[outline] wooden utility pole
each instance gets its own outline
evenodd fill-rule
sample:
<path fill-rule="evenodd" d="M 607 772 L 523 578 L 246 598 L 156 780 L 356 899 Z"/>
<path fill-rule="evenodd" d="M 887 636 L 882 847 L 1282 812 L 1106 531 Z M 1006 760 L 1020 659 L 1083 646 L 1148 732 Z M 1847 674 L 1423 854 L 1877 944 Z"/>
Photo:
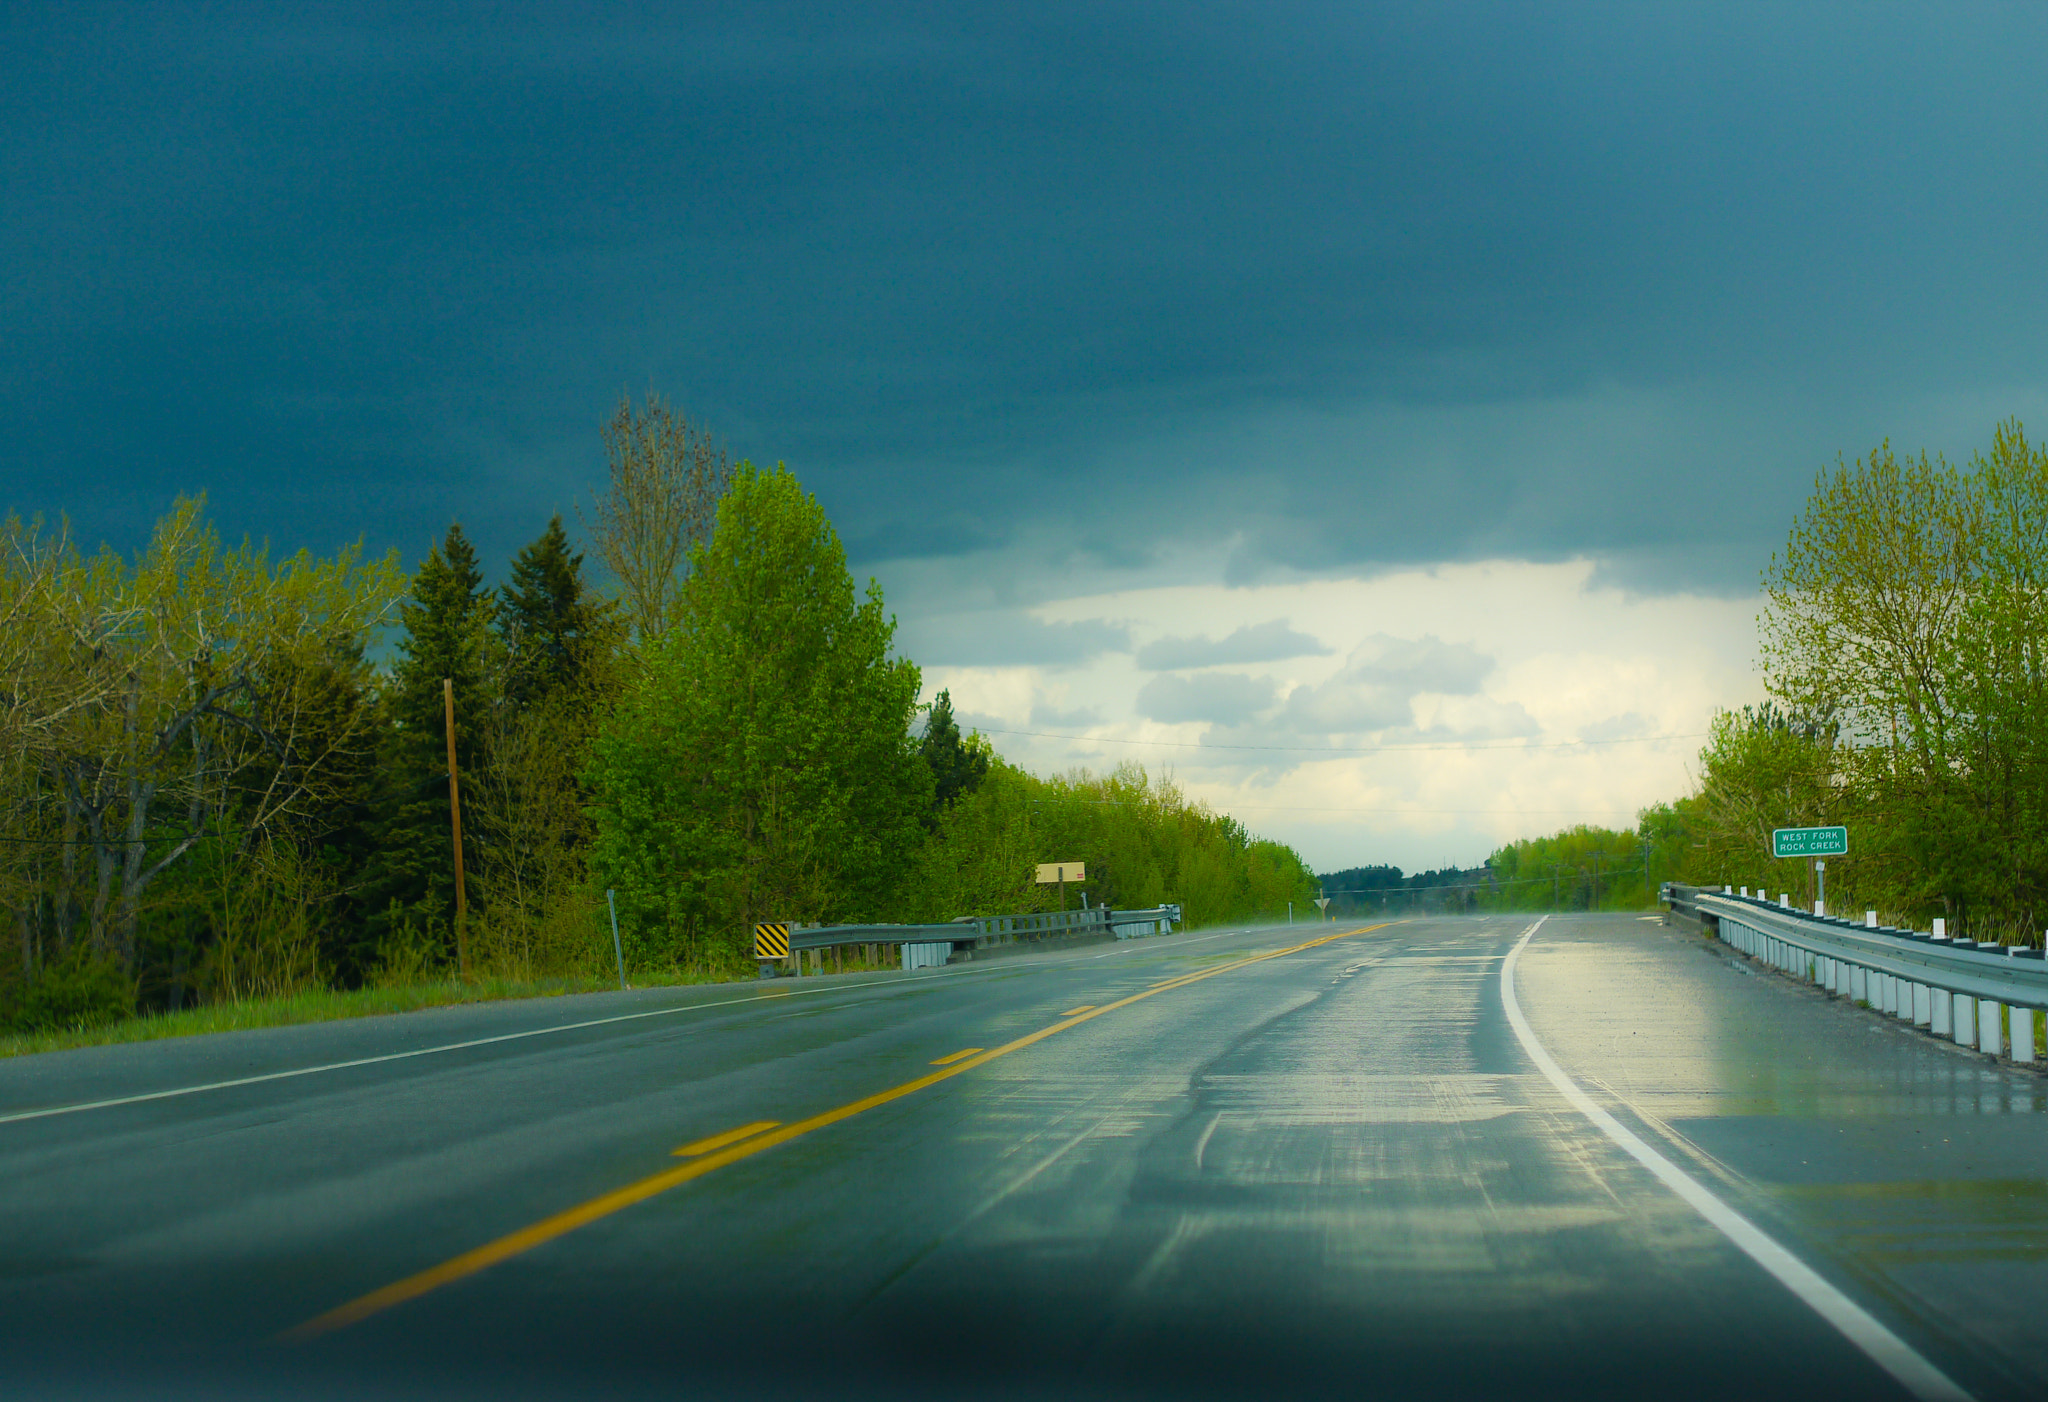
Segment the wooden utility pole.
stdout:
<path fill-rule="evenodd" d="M 444 695 L 456 900 L 456 928 L 459 976 L 467 980 L 466 933 L 466 903 L 456 750 L 454 700 L 452 679 L 444 678 Z"/>

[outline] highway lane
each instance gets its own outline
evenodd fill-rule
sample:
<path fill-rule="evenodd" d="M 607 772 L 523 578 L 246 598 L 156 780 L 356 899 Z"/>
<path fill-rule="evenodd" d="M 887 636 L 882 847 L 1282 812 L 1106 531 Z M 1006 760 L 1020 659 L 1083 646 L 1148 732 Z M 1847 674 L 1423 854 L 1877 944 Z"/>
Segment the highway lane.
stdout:
<path fill-rule="evenodd" d="M 0 1064 L 0 1114 L 370 1057 L 635 1012 L 649 1017 L 0 1126 L 0 1376 L 21 1392 L 394 1395 L 1130 1395 L 1901 1396 L 1899 1384 L 1600 1132 L 1537 1071 L 1502 1011 L 1501 964 L 1530 921 L 1500 918 L 1210 933 L 1040 954 L 922 973 L 595 997 L 215 1038 L 163 1049 L 115 1048 Z M 1983 1064 L 1763 977 L 1696 938 L 1621 916 L 1548 921 L 1520 956 L 1517 987 L 1534 1036 L 1601 1103 L 1979 1397 L 2036 1396 L 2048 1372 L 2029 1328 L 2044 1279 L 2035 1223 L 2045 1121 L 2036 1077 Z M 313 1338 L 279 1343 L 278 1334 L 629 1185 L 709 1169 Z M 778 1126 L 682 1159 L 673 1150 L 771 1120 Z M 846 1116 L 751 1153 L 746 1149 L 853 1106 Z M 940 1074 L 947 1078 L 872 1105 L 875 1094 Z M 1926 1239 L 1901 1251 L 1901 1222 Z"/>

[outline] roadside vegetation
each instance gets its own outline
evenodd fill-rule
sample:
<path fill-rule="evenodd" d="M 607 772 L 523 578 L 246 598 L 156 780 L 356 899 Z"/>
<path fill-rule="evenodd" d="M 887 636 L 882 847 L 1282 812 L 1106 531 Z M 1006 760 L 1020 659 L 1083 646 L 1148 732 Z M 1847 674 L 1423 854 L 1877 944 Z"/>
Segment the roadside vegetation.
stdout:
<path fill-rule="evenodd" d="M 1268 916 L 1315 894 L 1301 859 L 1136 767 L 1045 777 L 1024 773 L 957 725 L 948 695 L 927 696 L 875 585 L 856 587 L 832 523 L 790 472 L 730 462 L 707 434 L 653 398 L 621 405 L 603 431 L 609 486 L 581 524 L 602 567 L 587 568 L 562 519 L 549 520 L 495 587 L 458 524 L 413 569 L 352 550 L 324 558 L 223 541 L 198 498 L 176 501 L 138 555 L 82 551 L 62 524 L 0 523 L 0 901 L 12 947 L 0 962 L 0 1051 L 252 1025 L 607 986 L 616 979 L 606 891 L 614 891 L 629 977 L 637 983 L 714 979 L 748 973 L 752 922 L 940 919 L 1050 907 L 1060 894 L 1032 881 L 1037 862 L 1085 860 L 1090 901 L 1130 907 L 1177 900 L 1200 923 Z M 449 775 L 452 709 L 464 891 L 458 903 Z"/>
<path fill-rule="evenodd" d="M 2048 458 L 2028 442 L 2019 422 L 2007 422 L 1966 466 L 1897 455 L 1889 444 L 1822 472 L 1781 553 L 1763 570 L 1759 652 L 1768 701 L 1714 717 L 1691 794 L 1645 810 L 1632 833 L 1583 827 L 1502 847 L 1473 879 L 1473 908 L 1601 909 L 1647 905 L 1658 881 L 1764 889 L 1810 908 L 1816 893 L 1811 862 L 1772 857 L 1773 828 L 1846 825 L 1851 852 L 1826 864 L 1828 906 L 1922 928 L 1939 915 L 1952 932 L 1981 940 L 2040 945 L 2048 916 Z"/>

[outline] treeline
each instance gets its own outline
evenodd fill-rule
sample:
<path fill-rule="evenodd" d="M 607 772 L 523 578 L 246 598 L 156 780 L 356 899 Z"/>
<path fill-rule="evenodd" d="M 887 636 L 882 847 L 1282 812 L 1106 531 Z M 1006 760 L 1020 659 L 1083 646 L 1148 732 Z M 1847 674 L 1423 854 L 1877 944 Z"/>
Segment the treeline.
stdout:
<path fill-rule="evenodd" d="M 1317 877 L 1321 894 L 1330 900 L 1329 917 L 1336 919 L 1410 913 L 1462 913 L 1478 909 L 1487 882 L 1485 869 L 1446 868 L 1405 875 L 1398 865 L 1369 865 L 1323 874 Z"/>
<path fill-rule="evenodd" d="M 754 920 L 920 920 L 1044 907 L 1059 895 L 1032 883 L 1037 862 L 1086 861 L 1091 900 L 1131 907 L 1178 900 L 1197 923 L 1274 914 L 1313 895 L 1315 880 L 1298 858 L 1135 768 L 1041 780 L 1002 761 L 982 737 L 961 735 L 945 694 L 925 703 L 918 667 L 897 654 L 879 588 L 856 589 L 832 524 L 789 472 L 729 463 L 706 435 L 657 401 L 622 405 L 603 434 L 611 479 L 584 526 L 605 576 L 600 585 L 556 517 L 492 585 L 459 525 L 408 576 L 396 557 L 290 555 L 222 543 L 197 500 L 179 501 L 137 557 L 81 552 L 63 531 L 11 518 L 0 529 L 0 894 L 17 949 L 0 964 L 0 1024 L 55 1028 L 146 1009 L 448 977 L 461 959 L 471 976 L 518 980 L 601 977 L 613 961 L 605 892 L 614 889 L 630 969 L 647 978 L 717 977 L 743 972 Z M 457 903 L 450 782 L 452 712 L 465 902 Z"/>
<path fill-rule="evenodd" d="M 1643 909 L 1654 903 L 1655 882 L 1676 879 L 1682 854 L 1664 809 L 1646 810 L 1637 830 L 1619 830 L 1579 824 L 1549 836 L 1518 840 L 1496 850 L 1487 860 L 1483 909 L 1522 911 L 1570 911 Z"/>
<path fill-rule="evenodd" d="M 1319 876 L 1334 918 L 1411 914 L 1470 913 L 1498 910 L 1560 911 L 1644 908 L 1652 903 L 1654 887 L 1645 887 L 1646 857 L 1652 872 L 1665 865 L 1655 880 L 1673 879 L 1681 855 L 1679 834 L 1672 826 L 1669 809 L 1646 810 L 1639 830 L 1616 830 L 1580 824 L 1550 836 L 1517 840 L 1498 849 L 1478 868 L 1449 868 L 1406 875 L 1395 865 L 1364 866 Z"/>

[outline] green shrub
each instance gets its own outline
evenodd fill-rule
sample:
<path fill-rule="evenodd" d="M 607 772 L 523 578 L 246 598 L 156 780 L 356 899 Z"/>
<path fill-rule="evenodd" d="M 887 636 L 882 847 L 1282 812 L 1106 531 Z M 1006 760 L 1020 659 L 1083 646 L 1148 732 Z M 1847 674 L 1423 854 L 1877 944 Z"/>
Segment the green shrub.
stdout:
<path fill-rule="evenodd" d="M 134 1013 L 135 986 L 118 961 L 79 953 L 46 964 L 34 977 L 18 987 L 7 1019 L 10 1029 L 23 1032 L 55 1032 L 83 1030 L 119 1021 Z"/>

